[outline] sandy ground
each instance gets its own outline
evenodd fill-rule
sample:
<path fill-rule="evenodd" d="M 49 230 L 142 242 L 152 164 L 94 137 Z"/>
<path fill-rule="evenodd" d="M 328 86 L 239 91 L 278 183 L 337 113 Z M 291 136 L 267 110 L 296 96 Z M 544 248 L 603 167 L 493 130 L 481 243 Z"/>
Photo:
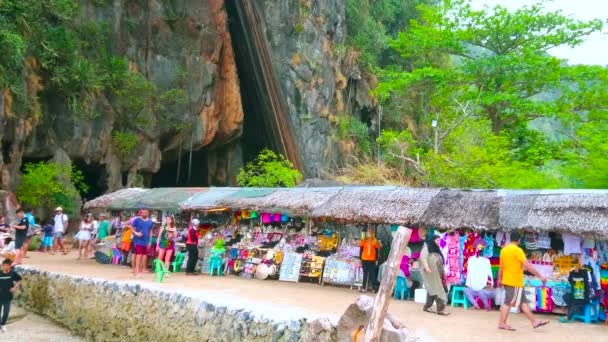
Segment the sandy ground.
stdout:
<path fill-rule="evenodd" d="M 30 253 L 31 257 L 26 260 L 26 264 L 50 271 L 73 275 L 132 282 L 136 281 L 163 288 L 182 289 L 186 292 L 196 292 L 219 297 L 239 298 L 248 303 L 254 303 L 256 309 L 263 311 L 283 310 L 313 317 L 325 316 L 337 321 L 348 305 L 354 302 L 359 295 L 357 291 L 328 285 L 324 286 L 306 283 L 291 283 L 267 280 L 246 279 L 234 276 L 212 277 L 207 275 L 188 277 L 181 273 L 174 274 L 161 284 L 155 282 L 152 274 L 145 274 L 142 279 L 134 280 L 129 268 L 113 265 L 100 265 L 93 260 L 77 261 L 75 254 L 65 256 Z M 388 310 L 402 319 L 409 328 L 428 341 L 451 341 L 455 338 L 462 338 L 466 341 L 494 342 L 518 340 L 523 341 L 543 340 L 552 342 L 565 341 L 608 341 L 608 325 L 573 323 L 564 324 L 557 322 L 557 315 L 541 315 L 539 318 L 552 321 L 548 326 L 537 330 L 533 329 L 522 314 L 511 315 L 510 324 L 517 329 L 516 333 L 497 330 L 498 311 L 488 312 L 451 308 L 452 316 L 444 317 L 422 312 L 422 306 L 411 301 L 400 301 L 392 300 Z"/>
<path fill-rule="evenodd" d="M 0 341 L 7 342 L 21 342 L 25 341 L 34 342 L 76 342 L 85 341 L 84 339 L 74 336 L 66 329 L 56 324 L 37 315 L 27 313 L 19 307 L 13 306 L 11 312 L 7 326 L 7 333 L 0 332 Z"/>

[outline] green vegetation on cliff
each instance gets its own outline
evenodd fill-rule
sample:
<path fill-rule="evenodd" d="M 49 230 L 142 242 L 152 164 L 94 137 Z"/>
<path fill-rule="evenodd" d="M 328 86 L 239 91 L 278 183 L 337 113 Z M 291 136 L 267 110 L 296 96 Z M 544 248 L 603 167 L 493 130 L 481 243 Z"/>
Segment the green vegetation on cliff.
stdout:
<path fill-rule="evenodd" d="M 243 168 L 242 168 L 237 176 L 237 182 L 239 186 L 250 187 L 293 187 L 302 181 L 303 177 L 298 170 L 294 168 L 293 164 L 282 155 L 274 152 L 268 149 L 264 149 L 255 160 L 249 163 Z"/>

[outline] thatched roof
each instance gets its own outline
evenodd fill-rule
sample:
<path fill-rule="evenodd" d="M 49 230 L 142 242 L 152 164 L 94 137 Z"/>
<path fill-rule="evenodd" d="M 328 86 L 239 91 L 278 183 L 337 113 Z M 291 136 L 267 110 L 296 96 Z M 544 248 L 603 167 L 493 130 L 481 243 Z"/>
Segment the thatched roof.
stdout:
<path fill-rule="evenodd" d="M 554 230 L 577 233 L 578 234 L 599 234 L 604 236 L 608 236 L 608 192 L 602 190 L 596 191 L 579 191 L 557 190 L 555 191 L 542 191 L 534 197 L 536 197 L 533 205 L 529 212 L 526 223 L 521 225 L 520 228 L 549 231 Z"/>
<path fill-rule="evenodd" d="M 127 209 L 127 207 L 120 207 L 121 204 L 132 200 L 138 197 L 150 189 L 134 188 L 127 188 L 103 195 L 92 200 L 86 202 L 84 206 L 84 210 L 97 209 L 111 209 L 115 208 L 120 209 Z"/>
<path fill-rule="evenodd" d="M 336 188 L 328 187 L 326 188 L 299 188 L 267 189 L 265 194 L 260 196 L 241 196 L 237 193 L 220 201 L 220 204 L 233 209 L 247 209 L 259 211 L 269 210 L 276 211 L 286 211 L 296 215 L 307 215 L 316 208 L 325 204 L 328 200 L 339 192 L 342 188 Z"/>
<path fill-rule="evenodd" d="M 449 190 L 445 189 L 438 192 L 433 198 L 424 215 L 420 218 L 420 222 L 434 227 L 447 229 L 464 227 L 480 229 L 494 229 L 498 228 L 499 214 L 499 205 L 497 191 L 484 191 L 454 190 Z"/>
<path fill-rule="evenodd" d="M 317 207 L 313 212 L 314 217 L 328 217 L 339 220 L 357 223 L 387 223 L 409 225 L 419 222 L 433 198 L 440 190 L 436 189 L 422 189 L 387 187 L 354 187 L 345 188 L 323 205 Z"/>
<path fill-rule="evenodd" d="M 408 225 L 420 223 L 439 228 L 472 228 L 492 230 L 505 229 L 529 229 L 543 231 L 567 231 L 580 234 L 598 234 L 608 237 L 608 190 L 480 190 L 419 189 L 392 187 L 363 187 L 288 188 L 177 188 L 147 189 L 124 189 L 87 202 L 84 208 L 131 209 L 143 207 L 154 209 L 187 210 L 207 210 L 220 207 L 226 207 L 234 210 L 281 211 L 303 216 L 325 217 L 352 223 L 375 223 Z"/>

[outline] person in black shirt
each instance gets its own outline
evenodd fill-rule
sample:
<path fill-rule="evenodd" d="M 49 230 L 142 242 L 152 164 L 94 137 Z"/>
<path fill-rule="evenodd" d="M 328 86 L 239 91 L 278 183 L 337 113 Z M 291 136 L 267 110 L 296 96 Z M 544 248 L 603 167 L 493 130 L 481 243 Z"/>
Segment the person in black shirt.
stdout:
<path fill-rule="evenodd" d="M 15 229 L 15 242 L 16 256 L 13 265 L 21 264 L 23 255 L 21 249 L 26 239 L 29 226 L 29 220 L 25 217 L 25 213 L 23 209 L 18 209 L 16 213 L 19 220 L 18 224 L 11 225 L 11 228 Z"/>
<path fill-rule="evenodd" d="M 11 261 L 7 259 L 2 262 L 2 268 L 0 271 L 0 329 L 2 332 L 6 332 L 6 322 L 7 322 L 10 310 L 10 306 L 13 296 L 20 284 L 22 277 L 11 269 Z"/>

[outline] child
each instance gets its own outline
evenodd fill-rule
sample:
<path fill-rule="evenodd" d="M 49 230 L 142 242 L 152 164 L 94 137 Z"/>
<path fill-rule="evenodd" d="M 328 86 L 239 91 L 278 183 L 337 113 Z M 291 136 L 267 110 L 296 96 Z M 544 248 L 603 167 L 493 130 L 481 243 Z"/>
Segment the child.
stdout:
<path fill-rule="evenodd" d="M 53 231 L 54 229 L 53 224 L 49 221 L 48 220 L 43 228 L 42 227 L 43 231 L 42 252 L 45 253 L 49 253 L 54 254 L 52 253 L 53 239 Z"/>
<path fill-rule="evenodd" d="M 3 234 L 5 235 L 2 235 L 4 243 L 4 247 L 3 248 L 1 252 L 0 250 L 0 257 L 9 260 L 13 262 L 15 258 L 15 243 L 12 239 L 11 235 L 7 233 Z"/>
<path fill-rule="evenodd" d="M 7 322 L 10 310 L 10 306 L 13 296 L 20 284 L 22 277 L 11 269 L 11 261 L 7 259 L 2 262 L 2 268 L 0 272 L 0 329 L 2 332 L 6 332 L 6 322 Z"/>

